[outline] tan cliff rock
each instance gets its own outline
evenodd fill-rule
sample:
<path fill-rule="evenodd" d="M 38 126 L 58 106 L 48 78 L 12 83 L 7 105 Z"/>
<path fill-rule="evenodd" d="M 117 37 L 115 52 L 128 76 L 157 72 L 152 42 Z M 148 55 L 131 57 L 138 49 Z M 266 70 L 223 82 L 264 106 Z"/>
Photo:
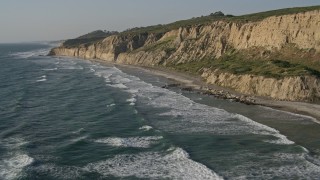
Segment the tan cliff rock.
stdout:
<path fill-rule="evenodd" d="M 217 21 L 207 25 L 201 25 L 189 27 L 183 27 L 169 31 L 163 34 L 151 33 L 145 33 L 131 36 L 115 35 L 105 38 L 103 41 L 87 46 L 82 45 L 78 47 L 68 48 L 62 46 L 53 49 L 49 54 L 53 55 L 72 56 L 89 59 L 95 58 L 118 63 L 139 65 L 146 66 L 153 66 L 184 63 L 199 60 L 208 57 L 212 59 L 222 56 L 227 50 L 232 49 L 240 50 L 257 47 L 272 51 L 273 50 L 280 50 L 284 47 L 289 45 L 301 49 L 313 49 L 319 53 L 320 49 L 320 11 L 316 10 L 308 12 L 288 15 L 270 17 L 257 22 L 240 23 L 221 21 Z M 244 75 L 236 75 L 228 73 L 218 73 L 221 71 L 206 71 L 201 75 L 209 83 L 232 88 L 240 92 L 247 94 L 255 94 L 261 96 L 269 96 L 276 99 L 285 100 L 312 101 L 320 97 L 319 89 L 320 85 L 318 78 L 310 76 L 302 77 L 286 77 L 282 79 L 268 78 L 260 76 Z"/>
<path fill-rule="evenodd" d="M 127 53 L 140 47 L 162 41 L 168 38 L 174 38 L 171 44 L 176 50 L 170 57 L 168 61 L 171 60 L 180 62 L 194 60 L 207 56 L 214 57 L 219 57 L 230 47 L 237 49 L 246 49 L 252 47 L 264 47 L 268 49 L 276 48 L 280 48 L 288 44 L 293 44 L 297 47 L 303 49 L 309 49 L 313 48 L 320 52 L 320 11 L 311 11 L 311 12 L 267 18 L 259 22 L 255 22 L 243 24 L 239 24 L 231 22 L 218 21 L 208 25 L 192 27 L 183 27 L 177 30 L 169 31 L 160 38 L 155 38 L 156 34 L 144 34 L 132 37 L 121 37 L 117 35 L 111 36 L 98 43 L 86 48 L 79 46 L 80 54 L 76 52 L 75 56 L 83 57 L 93 57 L 92 51 L 96 51 L 96 58 L 115 61 L 120 53 L 126 53 L 129 55 L 134 55 L 134 53 Z M 58 49 L 52 50 L 62 55 L 72 53 Z"/>
<path fill-rule="evenodd" d="M 320 33 L 319 29 L 320 25 L 320 11 L 311 11 L 311 12 L 288 15 L 275 17 L 270 17 L 260 22 L 254 23 L 249 23 L 242 26 L 234 25 L 231 26 L 231 34 L 230 32 L 229 40 L 236 49 L 242 49 L 250 47 L 255 47 L 280 48 L 289 43 L 295 44 L 298 48 L 305 49 L 313 48 L 319 51 L 320 49 Z"/>
<path fill-rule="evenodd" d="M 206 81 L 208 83 L 231 88 L 237 91 L 245 94 L 270 97 L 278 100 L 299 101 L 312 101 L 310 102 L 318 101 L 320 96 L 320 79 L 315 77 L 310 76 L 300 77 L 286 77 L 281 79 L 271 78 L 267 78 L 262 76 L 250 75 L 237 75 L 223 72 L 222 74 L 219 70 L 212 71 L 208 70 L 205 70 L 202 75 L 202 76 Z"/>

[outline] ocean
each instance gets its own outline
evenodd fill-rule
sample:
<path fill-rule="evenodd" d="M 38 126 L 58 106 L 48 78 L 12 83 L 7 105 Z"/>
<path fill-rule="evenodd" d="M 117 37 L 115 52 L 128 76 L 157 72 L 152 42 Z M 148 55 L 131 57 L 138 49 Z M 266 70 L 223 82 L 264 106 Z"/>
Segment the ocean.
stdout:
<path fill-rule="evenodd" d="M 184 179 L 188 180 L 223 179 L 318 179 L 320 175 L 320 125 L 311 117 L 285 112 L 261 106 L 251 106 L 183 90 L 174 87 L 167 89 L 161 87 L 172 82 L 168 79 L 151 74 L 147 71 L 139 68 L 119 66 L 67 57 L 46 57 L 52 45 L 43 43 L 24 44 L 0 44 L 0 179 L 118 179 Z"/>

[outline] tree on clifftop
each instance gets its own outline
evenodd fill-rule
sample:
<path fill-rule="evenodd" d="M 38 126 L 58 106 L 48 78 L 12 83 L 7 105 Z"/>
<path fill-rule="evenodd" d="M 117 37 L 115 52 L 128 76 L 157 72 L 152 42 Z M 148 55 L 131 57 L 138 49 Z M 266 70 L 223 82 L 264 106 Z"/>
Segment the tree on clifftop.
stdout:
<path fill-rule="evenodd" d="M 220 11 L 216 11 L 218 12 L 212 13 L 211 12 L 210 16 L 224 16 L 224 13 Z"/>

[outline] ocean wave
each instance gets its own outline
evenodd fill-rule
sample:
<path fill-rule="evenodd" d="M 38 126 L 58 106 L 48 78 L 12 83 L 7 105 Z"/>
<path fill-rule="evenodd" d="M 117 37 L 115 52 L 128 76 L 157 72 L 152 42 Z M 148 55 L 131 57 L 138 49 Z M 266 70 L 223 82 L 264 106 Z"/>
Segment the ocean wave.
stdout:
<path fill-rule="evenodd" d="M 106 84 L 111 87 L 123 89 L 127 89 L 128 87 L 121 83 L 117 83 L 119 84 Z M 107 82 L 107 81 L 106 80 L 106 82 Z"/>
<path fill-rule="evenodd" d="M 21 150 L 21 147 L 29 143 L 22 138 L 18 137 L 9 137 L 11 138 L 4 139 L 0 141 L 0 144 L 7 149 L 8 153 L 3 155 L 2 159 L 0 162 L 0 176 L 1 178 L 10 180 L 12 179 L 16 179 L 21 176 L 21 174 L 26 166 L 30 165 L 34 160 L 33 158 L 29 156 Z"/>
<path fill-rule="evenodd" d="M 136 98 L 134 96 L 130 98 L 126 100 L 126 101 L 130 103 L 129 105 L 130 105 L 134 106 L 136 101 Z"/>
<path fill-rule="evenodd" d="M 141 127 L 140 126 L 139 130 L 148 131 L 152 129 L 153 129 L 153 127 L 146 125 Z"/>
<path fill-rule="evenodd" d="M 74 134 L 79 134 L 84 131 L 86 130 L 83 128 L 81 128 L 77 130 L 70 133 Z"/>
<path fill-rule="evenodd" d="M 92 67 L 90 67 L 90 72 L 95 72 L 95 69 Z"/>
<path fill-rule="evenodd" d="M 190 180 L 205 179 L 224 179 L 215 172 L 202 164 L 192 160 L 187 152 L 181 148 L 172 147 L 165 151 L 151 152 L 143 152 L 135 154 L 119 154 L 107 159 L 96 162 L 90 163 L 82 167 L 70 166 L 58 166 L 54 164 L 42 164 L 29 167 L 28 170 L 47 177 L 52 177 L 60 179 L 80 179 L 85 177 L 89 173 L 97 173 L 106 178 L 113 176 L 120 178 L 127 178 L 134 177 L 144 179 L 186 179 Z M 305 160 L 305 154 L 274 153 L 272 154 L 261 154 L 261 156 L 267 156 L 268 158 L 267 164 L 263 166 L 255 161 L 247 161 L 238 165 L 233 167 L 233 169 L 220 169 L 219 172 L 229 179 L 273 179 L 277 177 L 281 179 L 318 179 L 318 176 L 320 169 L 315 163 Z M 247 152 L 240 153 L 233 161 L 239 161 L 244 157 L 255 156 L 255 154 Z M 278 164 L 282 163 L 286 161 L 286 165 L 279 167 Z"/>
<path fill-rule="evenodd" d="M 78 65 L 64 65 L 62 66 L 58 69 L 65 70 L 83 70 L 84 68 L 82 66 Z"/>
<path fill-rule="evenodd" d="M 119 71 L 112 71 L 111 75 L 109 74 L 107 78 L 114 84 L 113 77 L 117 77 L 122 76 L 132 80 L 125 83 L 126 89 L 120 89 L 130 94 L 136 101 L 145 106 L 162 110 L 152 115 L 161 117 L 161 121 L 152 121 L 153 125 L 162 131 L 176 133 L 209 133 L 215 135 L 225 135 L 229 136 L 238 135 L 245 136 L 252 135 L 259 135 L 260 143 L 265 143 L 278 144 L 292 147 L 283 147 L 286 148 L 294 148 L 298 146 L 279 131 L 275 129 L 257 122 L 249 118 L 239 114 L 230 113 L 225 110 L 197 103 L 186 97 L 170 90 L 158 87 L 140 80 L 135 80 L 135 77 Z M 303 152 L 289 153 L 278 159 L 271 158 L 268 156 L 276 156 L 276 152 L 269 153 L 266 156 L 252 152 L 251 156 L 258 157 L 262 156 L 263 161 L 254 163 L 250 161 L 241 163 L 239 166 L 235 166 L 234 172 L 230 171 L 219 170 L 220 173 L 227 177 L 242 179 L 264 177 L 270 178 L 279 175 L 279 177 L 305 177 L 309 173 L 315 178 L 320 171 L 318 166 L 312 164 L 305 157 L 309 154 L 302 149 Z M 99 163 L 97 171 L 105 172 L 105 174 L 111 173 L 113 175 L 122 177 L 122 176 L 112 172 L 117 170 L 109 169 L 109 161 Z M 273 168 L 284 168 L 286 173 L 281 173 L 281 171 L 276 170 L 273 172 L 268 170 L 269 166 L 265 168 L 259 168 L 265 160 L 271 164 L 278 164 Z M 125 174 L 140 177 L 149 178 L 153 178 L 152 175 L 145 177 L 137 173 L 130 173 L 120 168 L 119 171 Z M 278 166 L 286 162 L 290 162 L 291 171 L 286 165 Z M 239 162 L 250 156 L 244 153 L 245 157 L 239 158 Z M 101 68 L 98 71 L 104 72 L 109 70 Z M 304 173 L 306 167 L 310 167 L 310 172 L 309 170 Z M 248 172 L 252 169 L 257 172 Z M 141 172 L 141 174 L 149 174 L 146 172 Z M 241 178 L 239 174 L 245 175 Z M 297 158 L 296 162 L 293 157 Z"/>
<path fill-rule="evenodd" d="M 271 135 L 279 139 L 273 140 L 265 140 L 264 142 L 272 143 L 277 144 L 285 144 L 289 145 L 291 144 L 295 144 L 295 142 L 291 141 L 285 136 L 281 134 L 280 133 L 279 131 L 275 129 L 257 122 L 254 121 L 244 116 L 237 114 L 233 115 L 242 121 L 259 128 L 260 129 L 257 129 L 252 133 L 256 134 Z"/>
<path fill-rule="evenodd" d="M 36 82 L 40 82 L 47 81 L 46 75 L 44 75 L 40 77 L 39 77 L 37 81 L 36 79 Z"/>
<path fill-rule="evenodd" d="M 45 71 L 54 71 L 59 69 L 57 68 L 48 68 L 44 69 L 41 70 Z"/>
<path fill-rule="evenodd" d="M 122 84 L 131 82 L 133 81 L 128 78 L 124 77 L 123 76 L 114 74 L 115 75 L 111 76 L 111 80 L 116 83 L 121 83 Z"/>
<path fill-rule="evenodd" d="M 107 107 L 108 108 L 112 107 L 116 105 L 115 103 L 110 103 L 112 104 L 108 104 Z"/>
<path fill-rule="evenodd" d="M 196 180 L 200 179 L 205 180 L 213 180 L 224 179 L 218 175 L 214 172 L 205 166 L 201 164 L 190 159 L 187 152 L 180 148 L 176 148 L 164 153 L 158 152 L 150 152 L 135 154 L 130 154 L 118 155 L 113 158 L 102 161 L 95 163 L 91 163 L 86 166 L 85 169 L 102 174 L 102 175 L 107 177 L 111 175 L 117 177 L 132 177 L 151 179 L 181 179 Z"/>
<path fill-rule="evenodd" d="M 76 59 L 58 59 L 58 62 L 55 63 L 58 69 L 65 70 L 82 70 L 85 68 L 81 65 L 80 65 Z"/>
<path fill-rule="evenodd" d="M 23 170 L 23 168 L 29 165 L 33 162 L 33 158 L 30 157 L 26 154 L 16 154 L 11 157 L 5 159 L 1 161 L 0 162 L 0 176 L 1 178 L 10 180 L 13 179 L 17 179 L 21 174 Z"/>
<path fill-rule="evenodd" d="M 10 54 L 11 57 L 18 58 L 26 59 L 32 57 L 45 56 L 49 53 L 50 49 L 46 48 L 44 49 L 40 49 L 32 51 L 18 52 L 17 52 Z"/>
<path fill-rule="evenodd" d="M 93 141 L 97 143 L 102 143 L 106 144 L 110 146 L 119 147 L 127 147 L 144 148 L 148 148 L 159 140 L 163 138 L 162 136 L 150 136 L 146 137 L 131 137 L 127 138 L 113 137 L 100 139 Z"/>
<path fill-rule="evenodd" d="M 42 164 L 37 166 L 33 166 L 27 169 L 30 171 L 46 177 L 51 177 L 61 179 L 80 179 L 86 177 L 85 174 L 92 173 L 97 173 L 106 178 L 110 178 L 112 176 L 122 178 L 133 177 L 145 179 L 181 179 L 196 180 L 200 179 L 207 180 L 217 180 L 224 179 L 204 165 L 190 159 L 189 154 L 181 148 L 171 148 L 163 152 L 146 152 L 135 154 L 120 154 L 108 159 L 88 164 L 83 167 L 69 166 L 58 166 L 54 164 Z"/>
<path fill-rule="evenodd" d="M 129 75 L 116 68 L 107 68 L 99 67 L 94 74 L 96 74 L 107 79 L 113 83 L 122 83 L 112 87 L 117 87 L 131 94 L 133 98 L 128 99 L 128 100 L 132 106 L 138 100 L 147 105 L 156 108 L 164 108 L 170 110 L 157 114 L 160 116 L 170 116 L 169 120 L 170 126 L 163 127 L 164 131 L 181 132 L 186 132 L 190 133 L 195 132 L 206 132 L 216 134 L 232 135 L 249 134 L 271 135 L 278 139 L 267 141 L 268 143 L 285 144 L 294 144 L 278 131 L 265 125 L 261 124 L 241 115 L 230 113 L 224 110 L 209 106 L 197 103 L 182 95 L 164 88 L 157 87 L 145 82 L 134 76 Z"/>

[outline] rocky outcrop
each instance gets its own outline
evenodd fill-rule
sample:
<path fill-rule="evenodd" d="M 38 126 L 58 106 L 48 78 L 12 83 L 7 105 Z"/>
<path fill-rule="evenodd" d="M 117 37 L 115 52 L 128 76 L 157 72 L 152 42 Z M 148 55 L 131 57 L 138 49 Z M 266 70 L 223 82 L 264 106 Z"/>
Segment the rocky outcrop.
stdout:
<path fill-rule="evenodd" d="M 200 25 L 189 27 L 183 27 L 163 33 L 145 33 L 133 35 L 115 35 L 107 37 L 102 41 L 88 46 L 82 45 L 78 47 L 68 48 L 62 46 L 52 49 L 50 55 L 74 56 L 82 58 L 91 59 L 95 58 L 118 63 L 148 66 L 154 66 L 172 64 L 179 64 L 206 58 L 214 59 L 221 56 L 230 49 L 241 50 L 258 47 L 269 51 L 278 50 L 286 46 L 293 46 L 300 49 L 312 49 L 319 53 L 320 51 L 320 10 L 296 14 L 270 17 L 258 22 L 239 23 L 235 22 L 217 21 L 207 25 Z M 320 85 L 318 79 L 310 76 L 302 77 L 287 77 L 283 79 L 266 78 L 261 76 L 243 75 L 237 75 L 226 73 L 219 73 L 219 70 L 210 72 L 205 72 L 201 75 L 209 83 L 217 84 L 221 86 L 230 87 L 240 92 L 247 94 L 253 94 L 270 97 L 283 100 L 304 100 L 310 101 L 319 97 L 319 89 Z"/>

